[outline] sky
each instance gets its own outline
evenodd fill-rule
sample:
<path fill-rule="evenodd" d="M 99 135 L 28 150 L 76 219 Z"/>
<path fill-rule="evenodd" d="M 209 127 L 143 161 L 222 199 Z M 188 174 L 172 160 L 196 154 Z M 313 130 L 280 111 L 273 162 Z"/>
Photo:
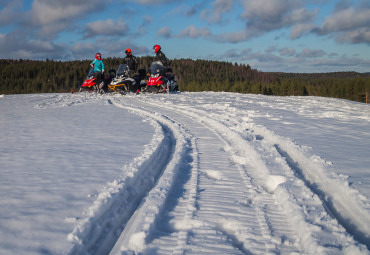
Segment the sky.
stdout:
<path fill-rule="evenodd" d="M 0 0 L 0 50 L 2 59 L 49 59 L 65 61 L 87 59 L 93 59 L 96 52 L 100 52 L 103 57 L 123 57 L 125 49 L 130 48 L 135 56 L 154 56 L 153 46 L 158 43 L 169 60 L 183 58 L 224 61 L 241 64 L 248 64 L 256 70 L 270 72 L 328 72 L 345 71 L 370 72 L 370 1 L 366 0 L 200 0 L 67 0 Z"/>

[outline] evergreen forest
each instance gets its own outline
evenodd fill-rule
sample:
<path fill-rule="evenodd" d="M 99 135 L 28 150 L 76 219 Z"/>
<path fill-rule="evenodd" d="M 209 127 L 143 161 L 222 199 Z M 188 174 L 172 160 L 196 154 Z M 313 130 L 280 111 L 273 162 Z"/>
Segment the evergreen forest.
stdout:
<path fill-rule="evenodd" d="M 344 72 L 322 73 L 292 73 L 262 72 L 252 68 L 248 65 L 227 62 L 203 60 L 179 59 L 170 60 L 170 65 L 177 78 L 180 90 L 192 92 L 207 91 L 217 91 L 247 93 L 282 96 L 317 96 L 341 98 L 360 102 L 369 103 L 368 95 L 370 91 L 370 73 Z M 91 60 L 62 61 L 46 60 L 42 61 L 30 60 L 18 60 L 0 59 L 0 73 L 0 94 L 60 93 L 68 92 L 72 90 L 76 91 L 86 78 L 90 65 Z M 123 58 L 104 58 L 105 70 L 117 69 L 119 64 L 123 62 Z M 149 70 L 150 64 L 154 61 L 154 57 L 138 57 L 139 67 Z"/>

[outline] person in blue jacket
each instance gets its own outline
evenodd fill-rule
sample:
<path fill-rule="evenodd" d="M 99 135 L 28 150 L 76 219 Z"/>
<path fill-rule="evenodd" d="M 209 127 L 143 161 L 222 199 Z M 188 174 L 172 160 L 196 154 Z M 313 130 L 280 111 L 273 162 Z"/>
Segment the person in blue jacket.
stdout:
<path fill-rule="evenodd" d="M 95 75 L 97 78 L 102 77 L 102 75 L 104 72 L 105 67 L 104 62 L 103 63 L 101 56 L 101 52 L 100 54 L 99 52 L 95 54 L 95 58 L 90 65 L 93 67 L 94 67 L 94 71 Z"/>

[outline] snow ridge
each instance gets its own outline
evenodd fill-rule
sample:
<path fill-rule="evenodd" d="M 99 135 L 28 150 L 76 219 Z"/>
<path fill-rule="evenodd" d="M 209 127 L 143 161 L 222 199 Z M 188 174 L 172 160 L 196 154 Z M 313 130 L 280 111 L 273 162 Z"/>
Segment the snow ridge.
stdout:
<path fill-rule="evenodd" d="M 156 132 L 151 143 L 147 147 L 145 151 L 128 165 L 123 168 L 124 177 L 109 184 L 105 190 L 101 191 L 93 205 L 86 213 L 86 218 L 80 220 L 73 232 L 67 238 L 76 243 L 69 254 L 107 254 L 111 249 L 117 240 L 117 236 L 122 230 L 130 218 L 138 209 L 139 205 L 145 197 L 147 192 L 153 187 L 173 154 L 173 149 L 175 141 L 172 133 L 167 127 L 153 121 L 151 122 L 155 127 Z"/>
<path fill-rule="evenodd" d="M 302 253 L 325 253 L 329 250 L 322 247 L 330 245 L 322 243 L 320 236 L 322 231 L 309 221 L 310 216 L 304 207 L 299 206 L 294 202 L 296 198 L 292 196 L 292 189 L 298 190 L 294 185 L 287 181 L 285 177 L 272 175 L 261 156 L 260 146 L 269 146 L 265 149 L 270 152 L 274 151 L 276 158 L 287 158 L 281 162 L 283 170 L 289 169 L 291 178 L 296 177 L 297 169 L 293 167 L 289 158 L 292 157 L 299 162 L 305 175 L 309 175 L 313 169 L 318 169 L 315 176 L 310 179 L 304 176 L 304 180 L 317 184 L 307 186 L 321 197 L 326 196 L 321 214 L 325 213 L 325 208 L 330 207 L 329 215 L 333 210 L 336 218 L 357 240 L 365 244 L 369 244 L 368 233 L 368 225 L 362 223 L 370 221 L 363 204 L 353 200 L 354 191 L 346 186 L 335 184 L 335 179 L 318 175 L 324 171 L 319 165 L 303 155 L 294 144 L 278 137 L 267 130 L 262 130 L 252 124 L 245 130 L 243 122 L 235 124 L 234 128 L 229 128 L 231 119 L 235 119 L 235 116 L 221 116 L 227 119 L 220 121 L 220 114 L 215 117 L 201 110 L 179 105 L 175 107 L 162 105 L 161 108 L 186 115 L 203 123 L 210 128 L 227 144 L 226 149 L 232 154 L 233 162 L 242 169 L 241 175 L 244 180 L 249 178 L 257 184 L 256 191 L 260 192 L 274 193 L 273 198 L 278 200 L 272 203 L 277 203 L 290 212 L 287 216 L 294 215 L 290 224 L 300 226 L 295 234 L 299 237 L 295 242 L 299 241 Z M 259 219 L 261 230 L 265 229 L 266 242 L 270 239 L 269 232 L 274 230 L 273 222 L 268 220 L 268 209 L 257 206 L 257 215 L 262 215 Z M 320 219 L 320 224 L 333 231 L 338 228 L 337 224 L 333 223 L 330 217 Z M 342 230 L 336 233 L 338 239 L 348 240 L 348 235 Z M 247 243 L 249 241 L 236 238 L 234 233 L 230 231 L 230 237 L 238 243 Z M 344 199 L 336 199 L 338 195 L 337 186 L 342 187 L 338 194 L 351 194 Z M 343 243 L 343 249 L 353 249 L 352 243 Z M 156 105 L 146 101 L 141 101 L 142 104 L 151 104 L 150 108 Z M 246 245 L 239 245 L 244 253 Z M 306 187 L 302 187 L 302 192 L 309 192 Z M 314 203 L 321 203 L 317 196 Z M 268 198 L 262 204 L 268 204 Z M 227 121 L 227 126 L 221 123 Z M 299 180 L 293 180 L 300 185 Z M 353 207 L 346 206 L 347 202 Z M 228 227 L 222 227 L 225 231 Z M 284 148 L 285 153 L 280 149 Z"/>
<path fill-rule="evenodd" d="M 220 121 L 209 117 L 210 115 L 200 110 L 177 107 L 175 108 L 169 108 L 173 111 L 180 111 L 181 113 L 199 121 L 216 133 L 220 140 L 224 142 L 225 146 L 225 150 L 231 153 L 233 163 L 238 165 L 241 177 L 244 181 L 246 188 L 255 189 L 255 193 L 259 193 L 258 203 L 255 208 L 259 226 L 265 243 L 269 243 L 274 238 L 270 235 L 272 230 L 270 225 L 272 222 L 268 220 L 268 216 L 266 213 L 266 204 L 274 204 L 275 202 L 271 201 L 269 193 L 274 191 L 279 185 L 268 183 L 272 181 L 284 182 L 284 178 L 271 175 L 269 170 L 260 157 L 260 156 L 250 145 L 250 143 L 237 133 L 221 123 Z M 297 215 L 293 220 L 293 224 L 298 224 L 302 231 L 295 233 L 299 236 L 296 241 L 299 241 L 302 248 L 302 252 L 307 253 L 321 253 L 322 249 L 312 237 L 310 231 L 304 231 L 304 229 L 309 229 L 300 208 L 298 208 L 291 203 L 291 199 L 283 199 L 285 200 L 277 202 L 285 208 L 295 209 L 291 214 Z M 247 247 L 253 247 L 253 244 L 242 236 L 248 236 L 248 234 L 243 232 L 243 227 L 238 230 L 228 227 L 230 224 L 225 222 L 226 225 L 220 224 L 220 230 L 223 230 L 232 240 L 233 238 L 242 251 L 248 251 Z M 271 250 L 277 249 L 275 245 L 272 245 Z M 287 218 L 285 224 L 289 226 Z M 280 196 L 275 196 L 276 199 L 280 199 Z M 289 193 L 285 191 L 285 196 Z M 274 214 L 278 213 L 275 210 Z M 252 250 L 257 250 L 257 247 Z M 162 108 L 166 108 L 164 105 Z"/>
<path fill-rule="evenodd" d="M 370 208 L 368 202 L 363 200 L 363 197 L 355 190 L 340 182 L 338 177 L 336 178 L 326 171 L 323 164 L 314 160 L 314 156 L 308 157 L 299 149 L 297 145 L 289 139 L 278 136 L 263 126 L 260 126 L 250 123 L 247 127 L 249 131 L 253 133 L 259 140 L 264 140 L 272 146 L 276 147 L 277 152 L 288 161 L 287 163 L 295 174 L 308 184 L 308 186 L 314 193 L 318 195 L 323 202 L 325 207 L 329 209 L 329 213 L 334 215 L 340 224 L 344 226 L 348 232 L 354 236 L 357 240 L 367 245 L 370 250 L 370 225 L 363 222 L 370 222 L 370 216 L 366 208 Z M 263 163 L 258 160 L 259 157 L 257 153 L 254 157 L 261 165 L 257 167 L 259 172 L 264 169 Z M 267 172 L 263 178 L 269 180 Z M 228 121 L 236 116 L 229 116 Z M 252 150 L 247 153 L 253 153 Z"/>
<path fill-rule="evenodd" d="M 342 183 L 340 183 L 339 179 L 329 175 L 321 163 L 313 160 L 314 156 L 309 158 L 289 139 L 283 138 L 268 130 L 265 126 L 248 125 L 249 131 L 253 133 L 259 140 L 263 140 L 272 146 L 276 147 L 277 152 L 283 156 L 287 161 L 287 163 L 294 173 L 307 183 L 312 192 L 318 195 L 324 203 L 324 207 L 329 209 L 328 213 L 333 215 L 340 224 L 346 228 L 347 232 L 351 234 L 360 242 L 366 245 L 370 250 L 370 225 L 363 222 L 370 222 L 370 216 L 365 208 L 369 208 L 369 205 L 357 191 Z M 257 165 L 258 171 L 264 170 L 263 164 L 259 159 L 260 153 L 253 156 Z M 266 171 L 263 178 L 268 181 L 269 177 Z M 248 151 L 249 155 L 254 151 Z M 229 116 L 230 120 L 233 116 Z M 246 144 L 243 148 L 247 148 Z"/>
<path fill-rule="evenodd" d="M 149 117 L 161 124 L 165 129 L 169 129 L 173 137 L 171 140 L 176 145 L 173 145 L 174 149 L 172 155 L 167 155 L 169 162 L 163 168 L 163 172 L 156 182 L 155 186 L 147 195 L 145 200 L 135 212 L 118 239 L 110 254 L 117 254 L 122 250 L 126 251 L 141 252 L 145 247 L 147 241 L 150 237 L 150 233 L 154 229 L 157 218 L 162 213 L 164 204 L 169 197 L 179 171 L 186 167 L 185 156 L 189 154 L 189 149 L 194 141 L 189 133 L 179 124 L 165 116 L 158 114 L 150 114 L 146 111 L 141 110 L 136 108 L 132 108 L 119 103 L 118 104 L 117 100 L 112 102 L 115 106 L 124 108 L 137 113 L 143 116 Z M 180 241 L 185 238 L 180 238 L 177 247 L 181 248 L 177 250 L 182 250 L 181 246 L 184 241 Z M 189 217 L 187 212 L 185 213 L 184 218 Z M 159 162 L 163 161 L 163 159 L 155 159 Z M 150 203 L 145 203 L 145 201 L 150 201 Z M 190 197 L 195 196 L 192 193 Z M 195 177 L 191 179 L 194 181 Z"/>

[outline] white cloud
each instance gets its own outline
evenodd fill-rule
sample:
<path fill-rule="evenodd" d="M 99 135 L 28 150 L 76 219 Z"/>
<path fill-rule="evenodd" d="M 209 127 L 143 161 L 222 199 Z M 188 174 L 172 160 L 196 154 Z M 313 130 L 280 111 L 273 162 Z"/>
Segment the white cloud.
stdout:
<path fill-rule="evenodd" d="M 93 5 L 98 4 L 99 1 L 96 0 L 92 1 L 71 1 L 49 0 L 34 0 L 32 4 L 31 17 L 31 22 L 35 25 L 39 25 L 41 26 L 61 21 L 67 21 L 76 17 L 86 12 L 94 10 L 96 7 Z"/>
<path fill-rule="evenodd" d="M 204 28 L 204 27 L 199 29 L 193 25 L 189 25 L 189 26 L 185 28 L 185 29 L 180 32 L 179 37 L 191 37 L 189 38 L 205 37 L 210 36 L 211 34 L 208 28 Z"/>
<path fill-rule="evenodd" d="M 329 35 L 334 34 L 338 42 L 363 43 L 370 43 L 370 26 L 369 28 L 370 20 L 370 6 L 363 5 L 356 8 L 352 6 L 347 8 L 341 7 L 342 8 L 337 8 L 337 12 L 326 18 L 322 26 L 320 27 L 316 27 L 314 31 L 320 35 Z"/>
<path fill-rule="evenodd" d="M 272 46 L 268 47 L 265 51 L 267 53 L 271 53 L 276 52 L 277 49 L 276 46 Z"/>
<path fill-rule="evenodd" d="M 294 24 L 291 28 L 290 33 L 290 38 L 292 39 L 296 39 L 300 37 L 304 34 L 306 34 L 312 32 L 314 29 L 314 25 L 310 23 L 303 23 L 295 25 Z"/>
<path fill-rule="evenodd" d="M 14 33 L 8 34 L 0 34 L 0 52 L 2 52 L 2 58 L 9 58 L 16 59 L 20 58 L 25 59 L 47 59 L 45 58 L 54 59 L 63 59 L 68 53 L 65 48 L 50 41 L 46 40 L 39 39 L 35 39 L 27 40 L 25 36 Z"/>
<path fill-rule="evenodd" d="M 215 36 L 214 35 L 215 40 L 219 42 L 236 43 L 243 41 L 250 37 L 250 32 L 252 31 L 243 30 L 242 31 L 227 33 L 222 33 L 221 35 Z"/>
<path fill-rule="evenodd" d="M 179 0 L 123 0 L 123 2 L 133 2 L 145 5 L 152 5 L 168 3 L 172 2 L 176 2 Z"/>
<path fill-rule="evenodd" d="M 256 52 L 251 49 L 242 50 L 230 49 L 219 55 L 208 56 L 208 59 L 214 59 L 228 61 L 235 61 L 247 63 L 253 68 L 261 71 L 284 72 L 302 72 L 303 69 L 306 72 L 322 72 L 345 71 L 350 71 L 357 68 L 366 69 L 370 68 L 370 61 L 359 57 L 333 56 L 329 59 L 323 57 L 327 54 L 321 50 L 309 49 L 307 48 L 298 54 L 294 53 L 297 52 L 292 48 L 286 48 L 278 49 L 274 47 L 267 49 L 270 53 Z M 275 51 L 281 55 L 279 56 L 272 53 Z"/>
<path fill-rule="evenodd" d="M 171 29 L 168 27 L 164 27 L 162 28 L 159 30 L 158 30 L 157 34 L 161 36 L 166 38 L 170 38 L 172 35 Z"/>
<path fill-rule="evenodd" d="M 324 23 L 322 27 L 322 32 L 331 32 L 346 31 L 351 29 L 355 29 L 361 27 L 369 26 L 370 22 L 370 9 L 360 10 L 356 10 L 352 8 L 347 8 L 349 9 L 342 10 L 327 18 Z"/>
<path fill-rule="evenodd" d="M 199 12 L 199 11 L 203 9 L 203 8 L 206 3 L 206 1 L 204 0 L 200 2 L 198 2 L 196 3 L 187 10 L 185 14 L 187 16 L 193 16 Z"/>
<path fill-rule="evenodd" d="M 90 13 L 99 10 L 101 10 L 104 6 L 102 2 L 98 0 L 85 1 L 79 0 L 34 0 L 32 4 L 32 8 L 29 14 L 29 21 L 27 25 L 39 28 L 40 35 L 47 37 L 55 36 L 57 34 L 61 31 L 65 29 L 75 20 L 79 18 L 83 18 L 86 13 Z"/>
<path fill-rule="evenodd" d="M 306 57 L 311 58 L 322 57 L 327 54 L 322 50 L 317 50 L 317 49 L 315 50 L 307 48 L 303 49 L 297 56 L 300 57 L 304 57 L 304 58 Z"/>
<path fill-rule="evenodd" d="M 284 26 L 287 19 L 288 15 L 291 16 L 292 11 L 303 6 L 303 2 L 300 0 L 261 0 L 257 1 L 249 0 L 243 0 L 244 12 L 242 15 L 243 18 L 248 19 L 249 24 L 260 28 L 267 31 Z"/>
<path fill-rule="evenodd" d="M 318 13 L 318 9 L 314 10 L 309 10 L 303 7 L 305 2 L 302 0 L 261 0 L 257 1 L 251 0 L 240 0 L 245 11 L 239 16 L 245 21 L 246 25 L 244 30 L 233 32 L 220 34 L 216 41 L 223 42 L 235 43 L 247 40 L 248 39 L 261 36 L 266 33 L 284 28 L 291 28 L 291 33 L 290 37 L 293 39 L 297 39 L 304 34 L 310 32 L 314 27 L 312 24 Z"/>
<path fill-rule="evenodd" d="M 280 49 L 279 52 L 280 55 L 286 57 L 291 57 L 295 55 L 296 51 L 294 48 L 288 48 L 287 47 Z"/>
<path fill-rule="evenodd" d="M 0 10 L 0 26 L 14 23 L 14 17 L 21 17 L 23 16 L 19 16 L 20 11 L 23 5 L 21 0 L 13 0 L 11 1 L 5 1 L 4 3 L 0 2 L 0 6 L 2 6 L 2 8 Z"/>
<path fill-rule="evenodd" d="M 202 11 L 201 16 L 203 19 L 207 20 L 210 24 L 218 23 L 222 22 L 222 16 L 224 13 L 232 11 L 234 3 L 234 1 L 232 0 L 216 0 L 211 4 L 213 9 L 209 10 L 207 9 Z"/>
<path fill-rule="evenodd" d="M 370 29 L 366 28 L 358 28 L 353 30 L 344 32 L 337 36 L 337 41 L 342 42 L 361 43 L 370 43 Z"/>
<path fill-rule="evenodd" d="M 127 34 L 129 30 L 128 27 L 127 23 L 125 22 L 121 19 L 118 19 L 115 23 L 113 19 L 108 19 L 106 20 L 100 20 L 89 23 L 86 26 L 84 34 L 84 38 L 88 38 L 100 35 L 111 36 L 123 36 Z"/>

